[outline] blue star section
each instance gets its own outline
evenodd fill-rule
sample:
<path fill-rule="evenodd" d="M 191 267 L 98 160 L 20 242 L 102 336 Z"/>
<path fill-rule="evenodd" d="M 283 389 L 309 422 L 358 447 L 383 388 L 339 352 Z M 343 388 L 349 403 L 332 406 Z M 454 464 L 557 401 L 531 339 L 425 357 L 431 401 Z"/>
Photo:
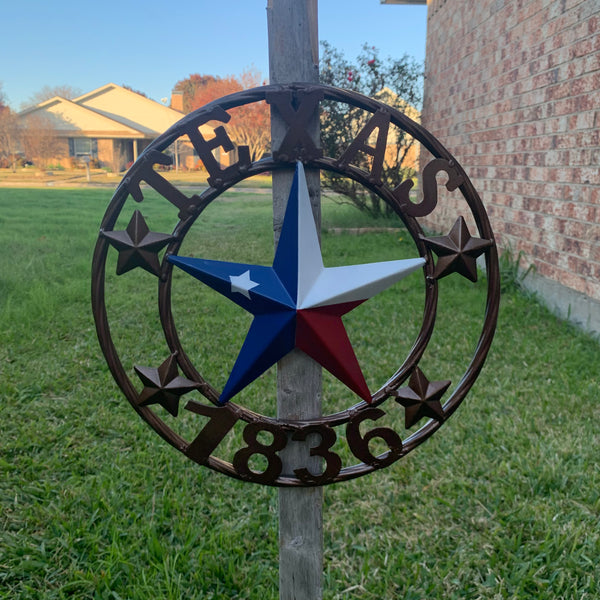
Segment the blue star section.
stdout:
<path fill-rule="evenodd" d="M 174 256 L 169 256 L 168 260 L 196 278 L 211 287 L 255 316 L 226 385 L 219 398 L 219 403 L 225 403 L 289 352 L 295 347 L 296 313 L 296 305 L 273 268 L 269 267 Z"/>
<path fill-rule="evenodd" d="M 168 260 L 237 304 L 253 315 L 266 314 L 283 310 L 295 310 L 296 305 L 273 268 L 264 266 L 225 262 L 175 256 L 169 256 Z M 256 284 L 244 293 L 240 290 L 240 279 L 247 273 L 251 283 Z"/>
<path fill-rule="evenodd" d="M 219 402 L 225 403 L 260 375 L 295 348 L 296 322 L 296 310 L 255 316 L 229 378 L 219 398 Z"/>

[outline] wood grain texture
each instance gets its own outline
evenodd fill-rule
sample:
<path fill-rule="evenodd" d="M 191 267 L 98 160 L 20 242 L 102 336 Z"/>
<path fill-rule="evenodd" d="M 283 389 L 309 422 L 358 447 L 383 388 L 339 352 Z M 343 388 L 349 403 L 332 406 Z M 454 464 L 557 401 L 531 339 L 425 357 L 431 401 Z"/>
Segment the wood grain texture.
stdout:
<path fill-rule="evenodd" d="M 279 489 L 280 600 L 320 600 L 322 596 L 323 543 L 322 512 L 323 490 L 319 487 Z M 270 76 L 270 83 L 318 82 L 318 53 L 317 0 L 269 0 L 267 6 Z M 321 368 L 302 352 L 295 350 L 279 362 L 277 377 L 278 386 L 277 399 L 278 417 L 291 419 L 314 418 L 321 415 Z M 293 174 L 291 169 L 273 173 L 273 217 L 275 246 L 278 242 Z M 310 435 L 306 442 L 290 443 L 281 454 L 284 475 L 303 463 L 319 473 L 321 468 L 319 458 L 307 463 L 308 448 L 314 441 Z M 319 173 L 307 171 L 306 175 L 313 209 L 318 229 L 320 224 L 320 194 Z M 276 149 L 282 140 L 286 129 L 285 122 L 272 110 L 272 148 Z M 313 140 L 319 140 L 318 114 L 309 127 Z"/>

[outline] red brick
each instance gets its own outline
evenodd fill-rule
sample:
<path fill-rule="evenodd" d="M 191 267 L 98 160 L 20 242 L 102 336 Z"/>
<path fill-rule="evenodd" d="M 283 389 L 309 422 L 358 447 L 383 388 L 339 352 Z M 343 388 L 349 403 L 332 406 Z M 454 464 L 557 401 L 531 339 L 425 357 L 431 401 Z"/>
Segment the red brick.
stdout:
<path fill-rule="evenodd" d="M 600 301 L 600 284 L 590 282 L 600 274 L 600 224 L 600 190 L 600 16 L 590 0 L 522 0 L 500 4 L 487 0 L 470 5 L 468 21 L 462 21 L 461 0 L 435 0 L 429 5 L 427 98 L 423 111 L 423 124 L 439 134 L 472 178 L 487 205 L 498 238 L 510 240 L 516 249 L 526 252 L 541 274 L 579 291 L 585 290 Z M 427 218 L 438 230 L 447 230 L 459 204 L 454 202 Z"/>

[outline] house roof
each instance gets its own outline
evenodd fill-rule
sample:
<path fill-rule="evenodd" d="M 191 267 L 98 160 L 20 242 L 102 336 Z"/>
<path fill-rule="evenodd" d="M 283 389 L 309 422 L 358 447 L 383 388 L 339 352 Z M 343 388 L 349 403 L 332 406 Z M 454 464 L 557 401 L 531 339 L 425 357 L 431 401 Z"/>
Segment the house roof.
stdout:
<path fill-rule="evenodd" d="M 76 136 L 76 134 L 89 135 L 93 132 L 99 137 L 116 137 L 139 138 L 144 136 L 138 129 L 124 125 L 123 123 L 107 117 L 67 99 L 57 96 L 20 112 L 20 117 L 25 120 L 38 117 L 43 118 L 48 125 L 55 129 L 59 136 Z"/>
<path fill-rule="evenodd" d="M 35 115 L 46 119 L 57 131 L 59 135 L 95 137 L 126 138 L 155 138 L 182 118 L 183 114 L 116 84 L 110 83 L 72 100 L 57 96 L 21 112 L 20 116 L 26 120 Z"/>
<path fill-rule="evenodd" d="M 163 132 L 182 118 L 183 114 L 175 110 L 158 103 L 137 93 L 115 84 L 110 83 L 72 100 L 74 102 L 150 136 L 155 137 Z"/>

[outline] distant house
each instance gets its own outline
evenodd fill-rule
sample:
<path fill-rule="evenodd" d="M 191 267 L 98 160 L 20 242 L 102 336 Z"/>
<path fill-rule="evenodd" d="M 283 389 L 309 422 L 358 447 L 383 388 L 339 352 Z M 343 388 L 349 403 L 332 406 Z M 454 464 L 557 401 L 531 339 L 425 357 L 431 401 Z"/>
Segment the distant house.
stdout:
<path fill-rule="evenodd" d="M 385 158 L 388 164 L 394 164 L 397 160 L 398 151 L 403 157 L 400 163 L 402 167 L 418 171 L 420 158 L 419 154 L 420 150 L 419 145 L 410 143 L 406 147 L 407 141 L 406 139 L 397 140 L 397 133 L 390 132 Z M 421 123 L 421 115 L 418 109 L 396 95 L 389 87 L 385 87 L 374 97 L 378 100 L 384 103 L 395 107 L 406 116 L 417 123 Z M 370 141 L 375 144 L 377 132 L 374 131 Z"/>
<path fill-rule="evenodd" d="M 72 100 L 57 96 L 20 112 L 19 116 L 25 125 L 43 122 L 45 126 L 51 128 L 59 139 L 57 161 L 65 164 L 86 157 L 98 160 L 100 164 L 121 170 L 129 163 L 133 162 L 149 143 L 183 117 L 182 113 L 113 83 L 110 83 Z"/>

